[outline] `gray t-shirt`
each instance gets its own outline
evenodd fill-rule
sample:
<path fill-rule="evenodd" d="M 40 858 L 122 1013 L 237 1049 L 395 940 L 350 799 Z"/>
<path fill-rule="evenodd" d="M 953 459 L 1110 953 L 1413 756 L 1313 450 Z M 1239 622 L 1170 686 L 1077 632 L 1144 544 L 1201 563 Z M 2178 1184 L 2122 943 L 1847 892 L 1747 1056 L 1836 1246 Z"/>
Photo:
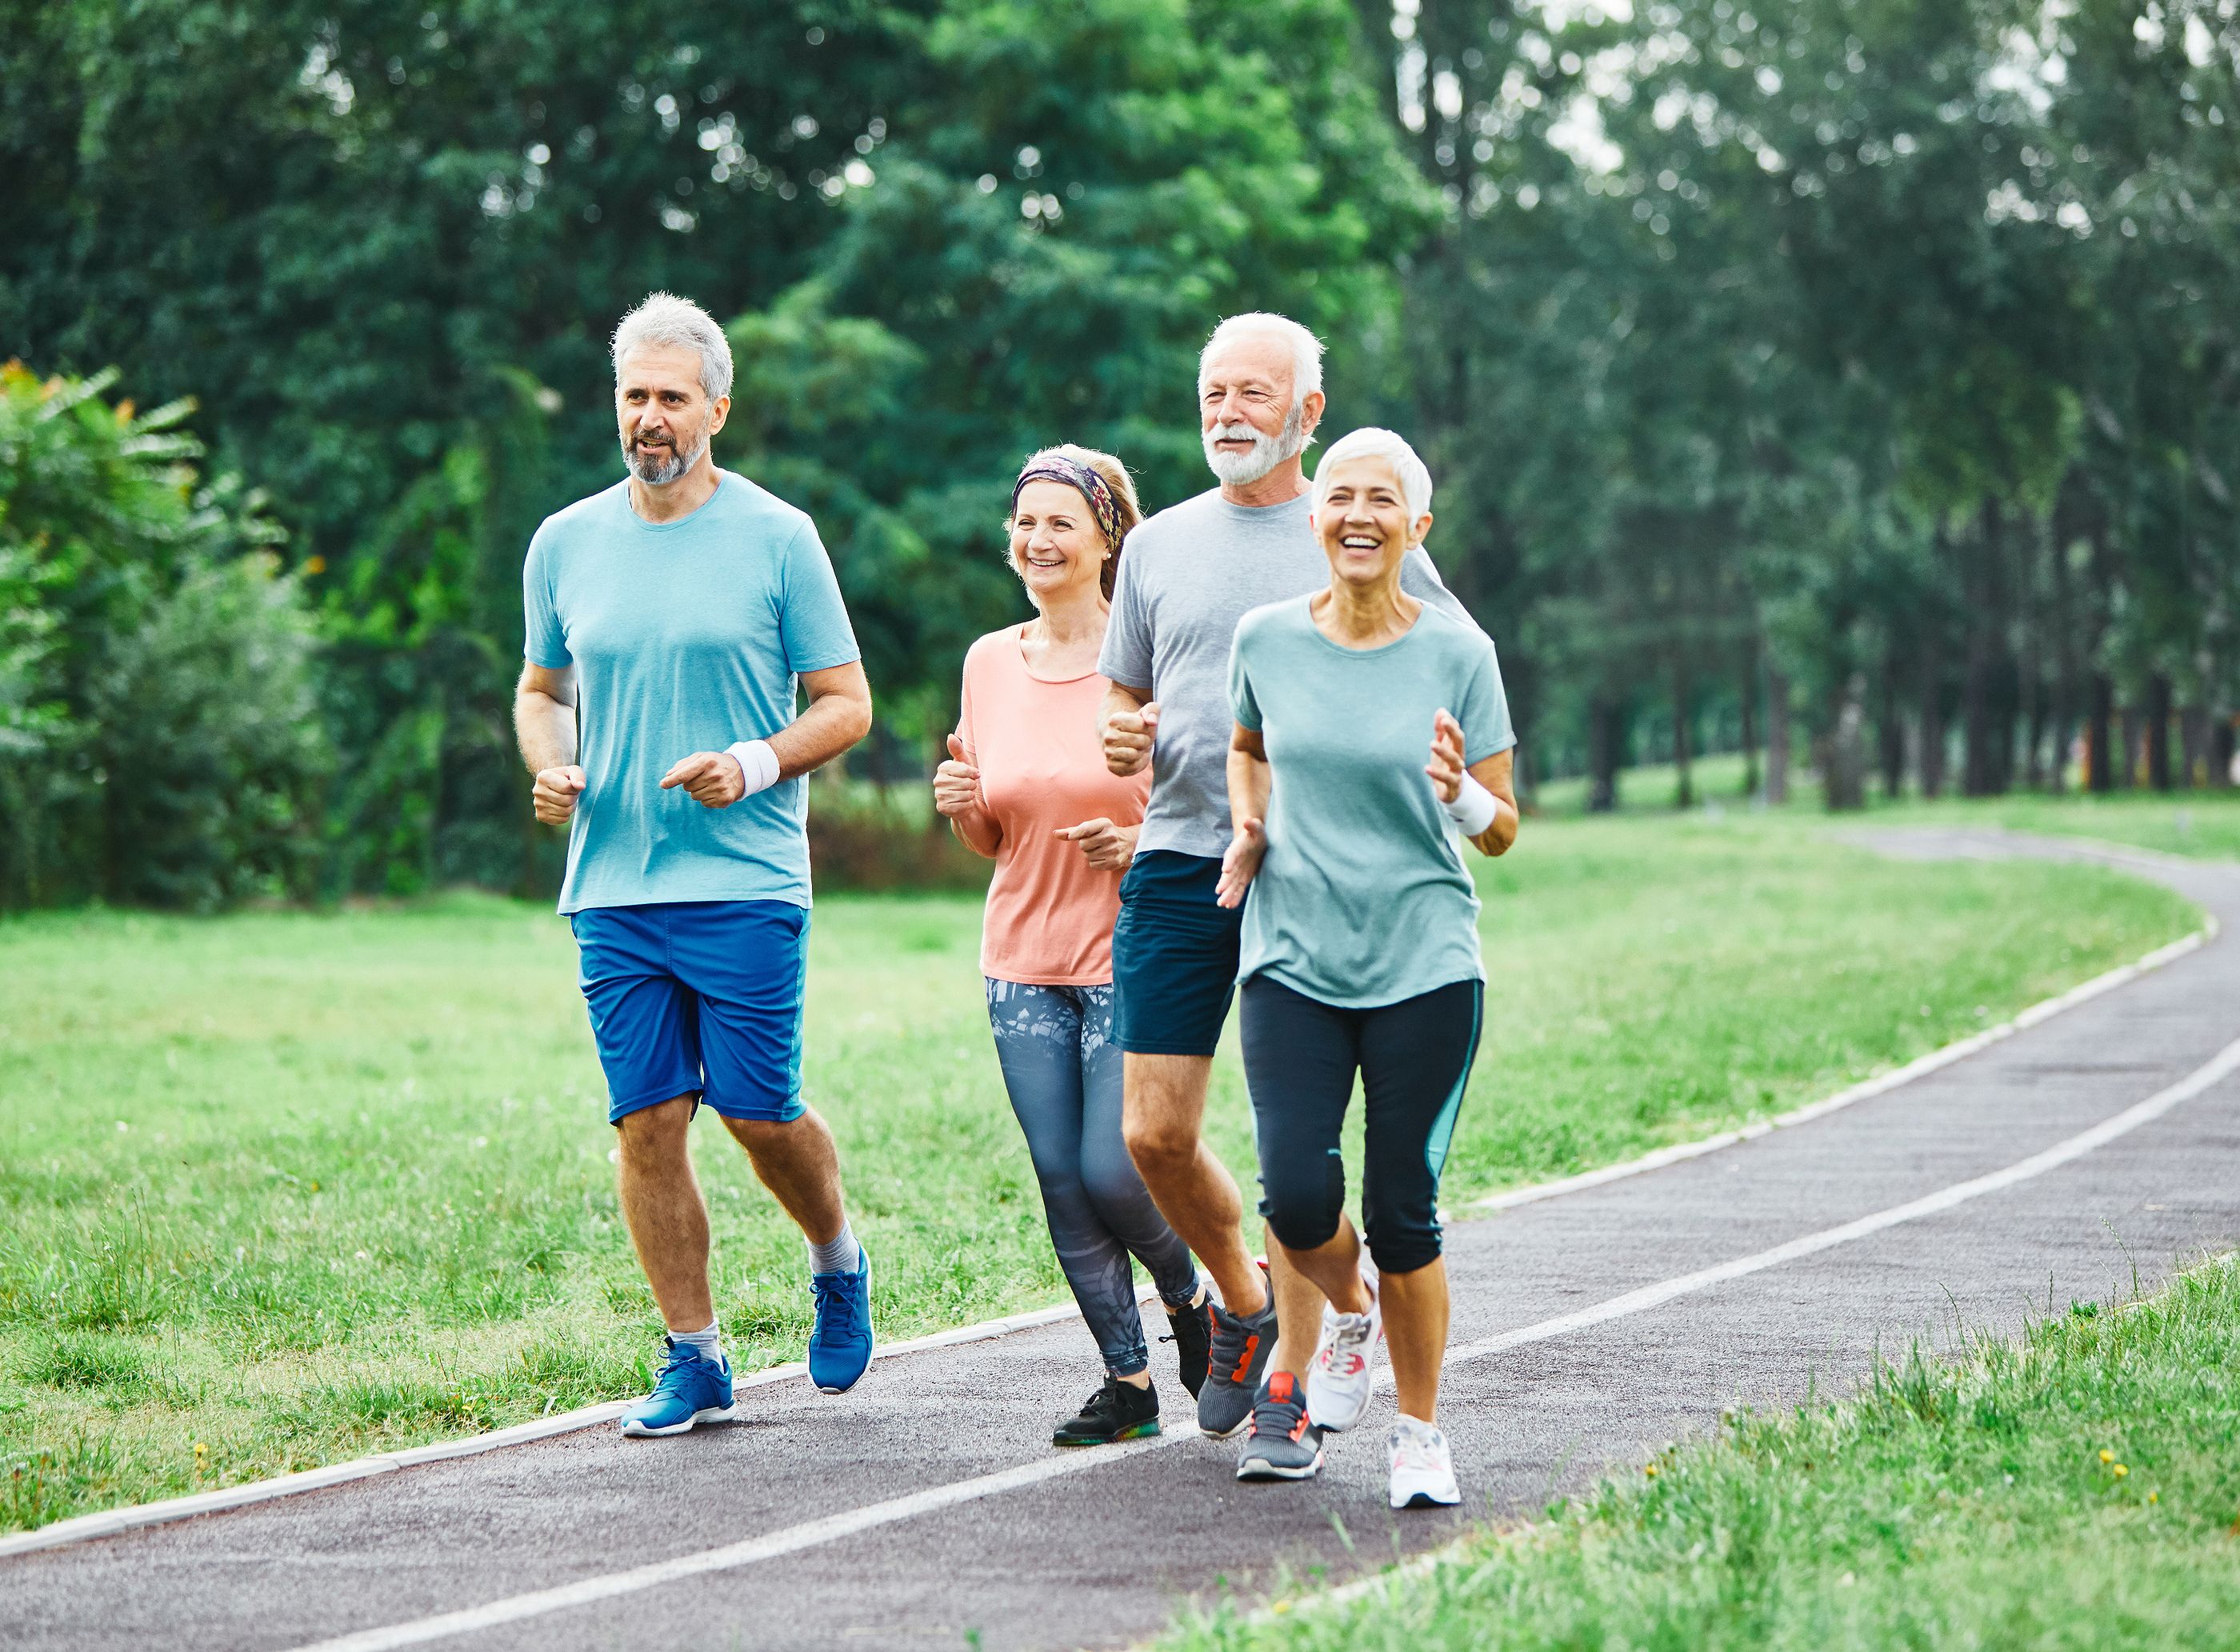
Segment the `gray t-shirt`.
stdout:
<path fill-rule="evenodd" d="M 1238 627 L 1230 682 L 1236 722 L 1261 732 L 1272 773 L 1264 857 L 1245 900 L 1239 981 L 1263 973 L 1321 1003 L 1348 1008 L 1385 1006 L 1483 974 L 1477 925 L 1479 904 L 1462 855 L 1459 835 L 1426 776 L 1436 712 L 1446 709 L 1463 727 L 1465 763 L 1476 763 L 1516 743 L 1495 651 L 1490 640 L 1426 605 L 1406 636 L 1377 649 L 1349 649 L 1322 634 L 1305 596 L 1253 610 Z"/>
<path fill-rule="evenodd" d="M 1226 789 L 1226 761 L 1232 728 L 1228 678 L 1230 651 L 1238 622 L 1249 610 L 1323 588 L 1330 583 L 1329 563 L 1310 528 L 1310 494 L 1277 506 L 1252 508 L 1230 503 L 1215 489 L 1147 518 L 1130 533 L 1124 546 L 1098 669 L 1112 682 L 1150 695 L 1161 707 L 1153 747 L 1154 789 L 1137 849 L 1219 857 L 1232 836 Z M 1465 608 L 1446 590 L 1428 555 L 1419 549 L 1403 565 L 1402 588 L 1483 638 Z"/>

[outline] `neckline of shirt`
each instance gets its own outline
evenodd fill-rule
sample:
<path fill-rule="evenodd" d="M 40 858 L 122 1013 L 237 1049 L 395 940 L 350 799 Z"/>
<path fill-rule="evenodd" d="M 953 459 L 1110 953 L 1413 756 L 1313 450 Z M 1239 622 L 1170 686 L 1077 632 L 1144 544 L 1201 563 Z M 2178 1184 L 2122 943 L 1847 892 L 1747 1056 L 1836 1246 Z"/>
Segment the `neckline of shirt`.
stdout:
<path fill-rule="evenodd" d="M 1030 622 L 1024 622 L 1013 628 L 1010 639 L 1012 657 L 1017 661 L 1023 673 L 1030 682 L 1049 686 L 1066 686 L 1097 677 L 1100 674 L 1094 665 L 1088 670 L 1065 678 L 1050 678 L 1037 674 L 1026 660 L 1024 650 L 1024 633 Z"/>
<path fill-rule="evenodd" d="M 717 485 L 706 500 L 684 516 L 663 523 L 650 522 L 638 514 L 631 502 L 629 490 L 630 478 L 626 477 L 617 485 L 622 506 L 630 522 L 647 532 L 662 533 L 682 528 L 695 522 L 723 497 L 733 479 L 731 473 L 719 467 L 717 470 Z"/>
<path fill-rule="evenodd" d="M 1422 631 L 1425 618 L 1433 612 L 1431 604 L 1418 596 L 1419 611 L 1407 630 L 1390 642 L 1370 648 L 1355 648 L 1337 642 L 1323 632 L 1315 618 L 1311 608 L 1314 598 L 1323 593 L 1317 590 L 1299 599 L 1301 615 L 1308 629 L 1320 643 L 1339 655 L 1351 658 L 1371 658 L 1386 654 L 1404 645 Z"/>

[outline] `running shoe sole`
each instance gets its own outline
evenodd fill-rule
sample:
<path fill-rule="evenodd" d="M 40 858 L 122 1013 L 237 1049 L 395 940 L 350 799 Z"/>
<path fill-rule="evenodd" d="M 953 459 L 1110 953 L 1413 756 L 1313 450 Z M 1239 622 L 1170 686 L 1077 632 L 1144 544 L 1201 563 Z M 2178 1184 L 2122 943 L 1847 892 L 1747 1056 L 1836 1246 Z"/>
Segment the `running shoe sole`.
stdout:
<path fill-rule="evenodd" d="M 1457 1506 L 1461 1501 L 1458 1495 L 1452 1498 L 1443 1497 L 1426 1491 L 1419 1490 L 1403 1501 L 1395 1502 L 1391 1506 L 1397 1509 L 1406 1509 Z"/>
<path fill-rule="evenodd" d="M 1131 1439 L 1157 1436 L 1161 1432 L 1158 1422 L 1155 1419 L 1142 1423 L 1132 1425 L 1116 1433 L 1108 1439 L 1098 1439 L 1083 1437 L 1063 1438 L 1053 1436 L 1053 1446 L 1063 1449 L 1084 1448 L 1119 1442 Z"/>
<path fill-rule="evenodd" d="M 1314 1477 L 1324 1465 L 1325 1455 L 1318 1447 L 1312 1462 L 1305 1465 L 1293 1466 L 1277 1465 L 1262 1459 L 1250 1459 L 1238 1462 L 1235 1477 L 1241 1482 L 1302 1481 Z"/>
<path fill-rule="evenodd" d="M 680 1422 L 658 1428 L 648 1427 L 635 1419 L 623 1422 L 620 1431 L 625 1437 L 664 1437 L 685 1433 L 703 1422 L 729 1422 L 737 1420 L 737 1408 L 734 1406 L 701 1409 Z"/>

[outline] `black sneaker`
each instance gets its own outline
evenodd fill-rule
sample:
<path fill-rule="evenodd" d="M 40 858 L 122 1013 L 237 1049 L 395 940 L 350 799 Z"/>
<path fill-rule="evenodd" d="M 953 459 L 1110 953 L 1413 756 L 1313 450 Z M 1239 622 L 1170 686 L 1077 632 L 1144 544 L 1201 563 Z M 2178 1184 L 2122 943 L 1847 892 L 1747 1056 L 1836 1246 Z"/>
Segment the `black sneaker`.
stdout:
<path fill-rule="evenodd" d="M 1250 1429 L 1235 1471 L 1239 1481 L 1303 1480 L 1313 1477 L 1323 1464 L 1323 1431 L 1308 1419 L 1303 1392 L 1288 1371 L 1273 1374 L 1253 1409 Z"/>
<path fill-rule="evenodd" d="M 1201 1394 L 1208 1371 L 1213 1328 L 1210 1296 L 1196 1303 L 1166 1307 L 1173 1334 L 1160 1340 L 1176 1344 L 1181 1381 L 1194 1400 Z"/>
<path fill-rule="evenodd" d="M 1264 1370 L 1277 1342 L 1277 1313 L 1272 1294 L 1267 1306 L 1259 1315 L 1248 1319 L 1235 1317 L 1219 1305 L 1208 1305 L 1213 1328 L 1210 1341 L 1208 1375 L 1197 1399 L 1200 1431 L 1210 1438 L 1231 1438 L 1249 1423 Z"/>
<path fill-rule="evenodd" d="M 1063 1422 L 1053 1431 L 1054 1446 L 1070 1447 L 1104 1444 L 1159 1434 L 1159 1404 L 1154 1387 L 1139 1388 L 1108 1375 L 1102 1387 L 1087 1399 L 1077 1415 Z"/>

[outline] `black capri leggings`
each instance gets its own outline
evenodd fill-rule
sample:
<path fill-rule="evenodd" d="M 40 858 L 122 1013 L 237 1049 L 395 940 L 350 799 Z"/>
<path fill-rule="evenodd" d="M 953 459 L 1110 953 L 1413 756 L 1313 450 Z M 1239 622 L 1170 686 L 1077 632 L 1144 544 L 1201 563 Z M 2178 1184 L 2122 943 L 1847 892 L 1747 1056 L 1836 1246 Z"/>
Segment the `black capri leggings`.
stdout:
<path fill-rule="evenodd" d="M 1343 1216 L 1345 1185 L 1339 1135 L 1357 1071 L 1364 1095 L 1366 1144 L 1363 1204 L 1366 1243 L 1379 1272 L 1403 1274 L 1428 1265 L 1441 1255 L 1437 1184 L 1479 1037 L 1483 983 L 1463 980 L 1393 1004 L 1363 1009 L 1327 1006 L 1263 975 L 1242 987 L 1242 1048 L 1254 1114 L 1263 1195 L 1260 1208 L 1279 1242 L 1294 1251 L 1316 1249 L 1337 1236 Z"/>

